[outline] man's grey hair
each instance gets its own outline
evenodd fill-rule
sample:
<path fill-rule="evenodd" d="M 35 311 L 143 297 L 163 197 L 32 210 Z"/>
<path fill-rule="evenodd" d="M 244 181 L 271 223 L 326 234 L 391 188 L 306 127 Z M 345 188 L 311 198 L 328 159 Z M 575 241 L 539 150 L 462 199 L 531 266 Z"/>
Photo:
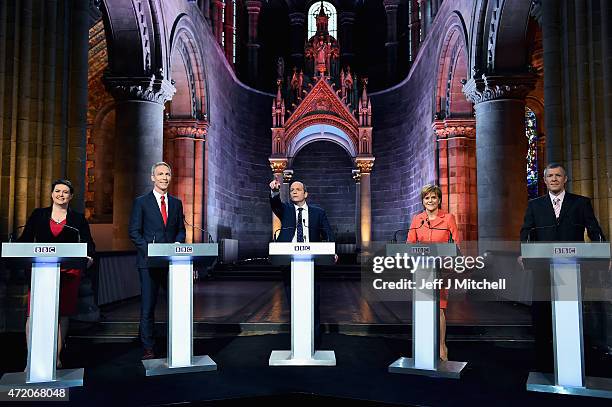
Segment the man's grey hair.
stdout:
<path fill-rule="evenodd" d="M 545 167 L 544 172 L 544 177 L 546 177 L 549 169 L 561 168 L 564 176 L 567 176 L 567 172 L 564 166 L 559 163 L 553 162 L 554 163 L 550 163 Z"/>
<path fill-rule="evenodd" d="M 171 174 L 172 172 L 172 168 L 168 163 L 161 161 L 152 165 L 151 170 L 151 174 L 152 176 L 155 175 L 155 169 L 160 166 L 166 166 L 170 171 Z"/>

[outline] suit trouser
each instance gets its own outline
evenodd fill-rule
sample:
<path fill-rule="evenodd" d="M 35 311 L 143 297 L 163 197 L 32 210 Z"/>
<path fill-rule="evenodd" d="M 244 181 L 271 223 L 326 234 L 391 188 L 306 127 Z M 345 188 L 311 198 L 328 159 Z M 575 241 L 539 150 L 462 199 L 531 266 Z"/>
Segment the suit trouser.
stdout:
<path fill-rule="evenodd" d="M 314 294 L 314 302 L 313 306 L 314 310 L 314 334 L 315 348 L 319 347 L 321 337 L 320 316 L 320 285 L 318 281 L 317 273 L 315 271 Z M 290 268 L 282 267 L 283 284 L 288 304 L 291 306 L 291 272 Z"/>
<path fill-rule="evenodd" d="M 167 269 L 163 268 L 138 268 L 141 287 L 141 299 L 140 322 L 139 328 L 141 341 L 145 349 L 153 349 L 155 342 L 154 326 L 155 320 L 155 309 L 160 287 L 163 287 L 167 293 L 167 277 L 168 279 Z"/>

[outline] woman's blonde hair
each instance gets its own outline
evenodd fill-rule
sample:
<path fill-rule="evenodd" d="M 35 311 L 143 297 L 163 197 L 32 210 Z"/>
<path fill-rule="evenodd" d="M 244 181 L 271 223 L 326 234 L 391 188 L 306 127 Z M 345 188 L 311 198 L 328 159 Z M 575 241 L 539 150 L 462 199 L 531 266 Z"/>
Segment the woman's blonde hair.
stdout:
<path fill-rule="evenodd" d="M 439 203 L 438 207 L 441 208 L 442 200 L 442 192 L 439 186 L 438 186 L 434 184 L 427 184 L 421 188 L 421 201 L 429 194 L 433 192 L 435 193 L 438 198 L 439 202 Z"/>

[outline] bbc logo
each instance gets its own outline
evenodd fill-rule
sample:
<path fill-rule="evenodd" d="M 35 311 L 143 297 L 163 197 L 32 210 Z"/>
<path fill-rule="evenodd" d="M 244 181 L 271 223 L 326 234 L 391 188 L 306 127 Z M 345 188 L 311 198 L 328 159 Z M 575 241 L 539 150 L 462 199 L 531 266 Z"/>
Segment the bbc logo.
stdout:
<path fill-rule="evenodd" d="M 55 254 L 56 252 L 56 247 L 52 246 L 38 246 L 34 247 L 34 252 L 38 254 Z"/>

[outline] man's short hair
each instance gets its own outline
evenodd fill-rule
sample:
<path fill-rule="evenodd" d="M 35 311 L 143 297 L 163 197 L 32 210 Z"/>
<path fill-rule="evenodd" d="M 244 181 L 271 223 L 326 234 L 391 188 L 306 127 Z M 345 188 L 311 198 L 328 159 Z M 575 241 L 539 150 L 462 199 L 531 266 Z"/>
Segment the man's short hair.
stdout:
<path fill-rule="evenodd" d="M 298 182 L 301 183 L 303 186 L 304 192 L 308 192 L 307 189 L 307 187 L 305 183 L 301 181 L 297 180 L 293 181 L 292 181 L 289 186 L 289 189 L 291 189 L 291 185 L 294 185 L 292 184 Z"/>
<path fill-rule="evenodd" d="M 439 202 L 439 206 L 437 207 L 441 208 L 442 200 L 442 191 L 440 187 L 434 184 L 427 184 L 422 187 L 421 192 L 421 203 L 425 197 L 432 192 L 435 193 L 438 198 Z"/>
<path fill-rule="evenodd" d="M 544 172 L 544 176 L 545 178 L 549 169 L 561 168 L 563 171 L 563 175 L 566 176 L 567 176 L 567 172 L 564 166 L 559 163 L 553 162 L 554 163 L 550 163 L 545 167 Z"/>
<path fill-rule="evenodd" d="M 172 174 L 172 168 L 168 163 L 161 161 L 152 165 L 151 170 L 151 174 L 152 176 L 155 175 L 155 169 L 160 166 L 165 166 L 169 169 L 171 174 Z"/>

